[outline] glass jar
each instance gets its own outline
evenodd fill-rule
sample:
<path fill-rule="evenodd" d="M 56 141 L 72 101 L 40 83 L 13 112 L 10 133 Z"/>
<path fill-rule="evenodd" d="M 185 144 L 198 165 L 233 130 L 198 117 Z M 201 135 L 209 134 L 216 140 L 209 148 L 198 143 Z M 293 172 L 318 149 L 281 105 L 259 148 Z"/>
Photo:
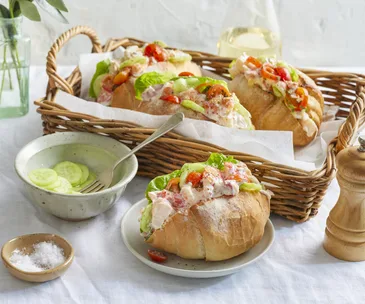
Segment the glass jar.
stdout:
<path fill-rule="evenodd" d="M 22 25 L 23 17 L 19 17 L 15 18 L 0 18 L 0 25 L 1 29 L 0 34 L 0 118 L 6 118 L 22 116 L 27 114 L 29 109 L 29 72 L 31 45 L 29 37 L 22 32 Z"/>
<path fill-rule="evenodd" d="M 279 27 L 274 7 L 273 0 L 230 0 L 223 24 L 222 34 L 218 43 L 218 54 L 221 56 L 236 58 L 240 56 L 244 52 L 249 55 L 257 57 L 261 56 L 281 58 L 281 41 Z"/>

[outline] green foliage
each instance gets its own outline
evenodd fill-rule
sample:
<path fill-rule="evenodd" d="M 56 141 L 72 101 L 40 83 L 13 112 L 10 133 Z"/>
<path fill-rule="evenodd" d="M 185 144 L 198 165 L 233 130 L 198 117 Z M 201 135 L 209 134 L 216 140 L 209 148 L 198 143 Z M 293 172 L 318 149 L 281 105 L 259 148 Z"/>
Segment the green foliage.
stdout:
<path fill-rule="evenodd" d="M 1 4 L 0 5 L 0 18 L 14 18 L 18 17 L 22 15 L 29 19 L 33 21 L 41 21 L 40 15 L 38 11 L 37 5 L 45 11 L 54 18 L 63 23 L 68 23 L 67 19 L 63 16 L 62 12 L 69 12 L 63 0 L 9 0 L 9 8 Z"/>

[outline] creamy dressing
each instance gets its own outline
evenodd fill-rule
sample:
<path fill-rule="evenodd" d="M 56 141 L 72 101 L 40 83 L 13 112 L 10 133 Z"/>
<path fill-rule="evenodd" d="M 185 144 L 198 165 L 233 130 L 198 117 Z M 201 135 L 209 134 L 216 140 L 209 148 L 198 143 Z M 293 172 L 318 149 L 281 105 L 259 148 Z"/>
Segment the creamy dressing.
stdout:
<path fill-rule="evenodd" d="M 149 86 L 142 94 L 142 100 L 148 102 L 153 102 L 158 101 L 167 89 L 171 92 L 169 95 L 175 95 L 181 100 L 190 100 L 203 107 L 205 111 L 203 115 L 220 125 L 233 128 L 246 129 L 251 128 L 246 118 L 236 111 L 234 107 L 237 102 L 233 93 L 230 97 L 224 97 L 223 95 L 219 95 L 209 100 L 205 94 L 202 94 L 193 88 L 190 88 L 182 92 L 175 94 L 173 91 L 173 82 L 171 81 L 161 85 Z"/>
<path fill-rule="evenodd" d="M 244 163 L 240 162 L 236 164 L 225 162 L 223 170 L 219 170 L 215 167 L 207 166 L 204 169 L 200 183 L 198 187 L 193 187 L 189 181 L 183 185 L 178 193 L 167 190 L 149 192 L 148 195 L 152 202 L 152 214 L 151 229 L 158 229 L 162 227 L 168 218 L 170 218 L 173 214 L 178 213 L 186 214 L 186 212 L 189 208 L 202 201 L 206 201 L 212 199 L 227 196 L 234 196 L 238 194 L 240 185 L 247 182 L 260 184 L 258 180 L 253 176 L 248 168 Z M 265 195 L 269 195 L 269 193 L 265 193 Z"/>

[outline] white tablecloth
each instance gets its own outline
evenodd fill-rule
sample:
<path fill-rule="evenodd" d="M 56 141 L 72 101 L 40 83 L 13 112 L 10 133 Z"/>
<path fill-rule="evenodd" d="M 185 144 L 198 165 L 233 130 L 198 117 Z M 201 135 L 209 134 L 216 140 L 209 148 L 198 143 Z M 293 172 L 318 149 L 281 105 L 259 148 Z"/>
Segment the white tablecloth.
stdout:
<path fill-rule="evenodd" d="M 276 239 L 270 251 L 259 261 L 245 268 L 241 272 L 227 277 L 212 279 L 188 279 L 170 276 L 149 268 L 134 257 L 123 244 L 120 233 L 120 221 L 125 211 L 135 202 L 143 198 L 148 179 L 136 177 L 128 187 L 124 196 L 112 209 L 91 220 L 73 223 L 64 221 L 47 214 L 33 205 L 27 198 L 21 183 L 13 168 L 14 158 L 19 149 L 31 140 L 42 135 L 40 115 L 35 112 L 35 106 L 31 104 L 29 114 L 23 118 L 0 120 L 0 245 L 16 236 L 29 233 L 46 232 L 59 234 L 67 238 L 75 248 L 75 259 L 73 264 L 65 275 L 59 279 L 41 284 L 26 283 L 13 278 L 4 267 L 0 266 L 0 303 L 150 303 L 281 303 L 365 303 L 365 263 L 351 263 L 338 260 L 328 255 L 322 246 L 326 218 L 338 197 L 339 191 L 337 183 L 333 181 L 316 218 L 300 225 L 274 215 L 270 216 L 276 229 Z M 31 100 L 41 97 L 45 93 L 46 79 L 44 67 L 31 67 Z M 67 66 L 59 69 L 61 74 L 67 75 L 71 69 Z M 356 73 L 365 70 L 351 68 Z"/>

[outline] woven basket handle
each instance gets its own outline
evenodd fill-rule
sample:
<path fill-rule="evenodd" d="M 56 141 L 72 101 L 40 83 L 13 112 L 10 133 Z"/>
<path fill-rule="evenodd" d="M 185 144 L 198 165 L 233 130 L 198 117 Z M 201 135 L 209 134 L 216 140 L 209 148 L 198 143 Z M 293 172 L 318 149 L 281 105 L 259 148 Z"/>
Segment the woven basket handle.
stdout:
<path fill-rule="evenodd" d="M 357 135 L 357 131 L 360 126 L 359 121 L 362 125 L 364 121 L 365 111 L 364 105 L 365 103 L 365 88 L 361 84 L 359 92 L 360 92 L 351 107 L 349 115 L 346 120 L 342 125 L 340 129 L 336 146 L 336 152 L 338 152 L 352 144 L 353 137 Z"/>
<path fill-rule="evenodd" d="M 57 70 L 56 55 L 67 42 L 72 38 L 80 34 L 86 35 L 90 38 L 93 47 L 92 51 L 99 53 L 103 51 L 102 46 L 96 33 L 92 28 L 85 26 L 76 26 L 63 33 L 54 43 L 48 53 L 47 58 L 46 71 L 49 77 L 49 89 L 52 89 L 58 87 L 68 93 L 73 94 L 73 90 L 71 84 L 66 80 L 57 74 Z"/>

